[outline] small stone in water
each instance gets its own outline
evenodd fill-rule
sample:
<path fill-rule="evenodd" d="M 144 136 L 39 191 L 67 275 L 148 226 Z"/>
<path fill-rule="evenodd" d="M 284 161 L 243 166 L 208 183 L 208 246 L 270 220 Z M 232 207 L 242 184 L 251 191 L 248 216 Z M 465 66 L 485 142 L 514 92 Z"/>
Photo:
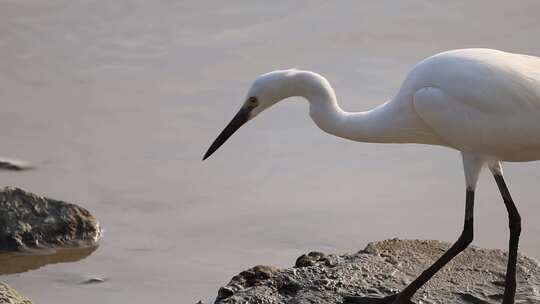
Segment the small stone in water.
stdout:
<path fill-rule="evenodd" d="M 97 277 L 92 277 L 90 278 L 89 278 L 82 283 L 87 284 L 92 284 L 101 283 L 105 282 L 105 279 Z"/>

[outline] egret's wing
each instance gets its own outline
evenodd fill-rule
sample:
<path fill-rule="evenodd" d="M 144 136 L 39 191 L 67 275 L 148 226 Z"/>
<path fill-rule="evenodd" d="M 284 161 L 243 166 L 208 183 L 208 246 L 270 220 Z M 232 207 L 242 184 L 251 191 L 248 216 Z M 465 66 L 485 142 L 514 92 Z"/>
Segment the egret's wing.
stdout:
<path fill-rule="evenodd" d="M 449 145 L 463 151 L 467 151 L 508 160 L 525 160 L 530 153 L 540 155 L 540 111 L 530 107 L 514 107 L 511 100 L 498 100 L 500 111 L 486 100 L 477 95 L 465 100 L 463 95 L 459 99 L 452 96 L 442 89 L 434 87 L 427 87 L 415 91 L 413 103 L 416 111 L 423 121 Z M 510 113 L 504 109 L 513 108 Z"/>
<path fill-rule="evenodd" d="M 451 51 L 435 55 L 419 63 L 409 74 L 405 82 L 405 87 L 410 88 L 414 91 L 427 87 L 438 88 L 448 96 L 452 97 L 469 106 L 483 112 L 503 115 L 514 114 L 520 115 L 524 112 L 536 111 L 540 112 L 540 58 L 536 57 L 491 50 L 479 49 Z"/>

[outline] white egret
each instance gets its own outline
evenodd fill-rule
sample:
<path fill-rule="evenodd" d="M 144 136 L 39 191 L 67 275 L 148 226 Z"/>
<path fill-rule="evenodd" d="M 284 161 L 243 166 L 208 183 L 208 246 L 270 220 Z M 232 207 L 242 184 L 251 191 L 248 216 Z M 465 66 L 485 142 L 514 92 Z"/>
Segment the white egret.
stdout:
<path fill-rule="evenodd" d="M 488 49 L 464 49 L 444 52 L 425 59 L 414 67 L 409 73 L 395 96 L 380 106 L 365 112 L 348 113 L 339 107 L 334 91 L 325 78 L 313 72 L 292 69 L 275 71 L 256 77 L 240 110 L 209 148 L 204 157 L 208 157 L 218 148 L 242 125 L 279 101 L 296 95 L 309 101 L 311 118 L 322 130 L 333 135 L 360 142 L 389 143 L 414 143 L 445 146 L 458 150 L 462 154 L 466 186 L 465 218 L 463 231 L 458 239 L 439 259 L 399 293 L 383 298 L 352 296 L 344 300 L 350 303 L 411 303 L 411 297 L 440 269 L 469 245 L 473 239 L 473 211 L 475 191 L 479 174 L 484 166 L 490 169 L 498 186 L 508 213 L 510 236 L 508 262 L 503 300 L 504 304 L 514 303 L 516 287 L 516 264 L 519 238 L 521 230 L 521 219 L 504 180 L 501 161 L 522 162 L 540 160 L 540 58 Z"/>

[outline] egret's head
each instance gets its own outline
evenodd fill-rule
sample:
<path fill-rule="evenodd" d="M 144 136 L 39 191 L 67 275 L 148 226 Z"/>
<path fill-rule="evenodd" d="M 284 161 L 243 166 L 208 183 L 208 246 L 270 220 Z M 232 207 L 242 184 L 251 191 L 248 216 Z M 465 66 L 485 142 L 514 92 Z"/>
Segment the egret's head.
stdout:
<path fill-rule="evenodd" d="M 293 96 L 291 81 L 292 76 L 297 72 L 293 69 L 291 70 L 281 70 L 275 71 L 258 76 L 253 83 L 250 88 L 243 104 L 241 108 L 231 121 L 219 135 L 210 147 L 204 156 L 203 160 L 207 158 L 213 153 L 237 130 L 248 121 L 266 109 L 278 102 L 288 97 Z"/>

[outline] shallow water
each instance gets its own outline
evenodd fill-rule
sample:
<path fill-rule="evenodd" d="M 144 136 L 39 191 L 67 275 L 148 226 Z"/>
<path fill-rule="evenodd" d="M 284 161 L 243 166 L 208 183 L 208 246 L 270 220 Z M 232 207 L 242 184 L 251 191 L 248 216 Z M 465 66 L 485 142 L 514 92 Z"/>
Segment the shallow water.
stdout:
<path fill-rule="evenodd" d="M 255 264 L 291 265 L 299 254 L 312 250 L 337 252 L 356 251 L 372 240 L 394 237 L 454 240 L 460 232 L 464 206 L 464 189 L 459 153 L 448 149 L 415 145 L 382 145 L 353 143 L 324 134 L 308 119 L 306 103 L 296 100 L 278 105 L 243 128 L 207 162 L 199 161 L 208 146 L 237 110 L 253 77 L 276 68 L 296 67 L 318 71 L 331 81 L 345 110 L 366 110 L 393 96 L 405 74 L 417 61 L 438 51 L 464 47 L 488 47 L 540 55 L 540 20 L 536 17 L 540 4 L 533 0 L 514 3 L 486 1 L 412 1 L 397 5 L 394 0 L 336 4 L 320 1 L 278 1 L 271 4 L 251 2 L 171 1 L 75 1 L 0 0 L 0 155 L 28 160 L 40 167 L 26 172 L 0 172 L 0 185 L 15 185 L 36 193 L 81 204 L 97 216 L 105 230 L 100 248 L 84 261 L 51 265 L 29 272 L 1 278 L 38 303 L 124 303 L 145 303 L 153 301 L 188 303 L 211 300 L 232 275 Z M 505 165 L 507 179 L 525 220 L 521 251 L 540 259 L 539 163 Z M 505 249 L 507 241 L 506 214 L 491 177 L 484 173 L 478 195 L 475 245 Z M 101 284 L 79 285 L 89 275 L 108 278 Z"/>

